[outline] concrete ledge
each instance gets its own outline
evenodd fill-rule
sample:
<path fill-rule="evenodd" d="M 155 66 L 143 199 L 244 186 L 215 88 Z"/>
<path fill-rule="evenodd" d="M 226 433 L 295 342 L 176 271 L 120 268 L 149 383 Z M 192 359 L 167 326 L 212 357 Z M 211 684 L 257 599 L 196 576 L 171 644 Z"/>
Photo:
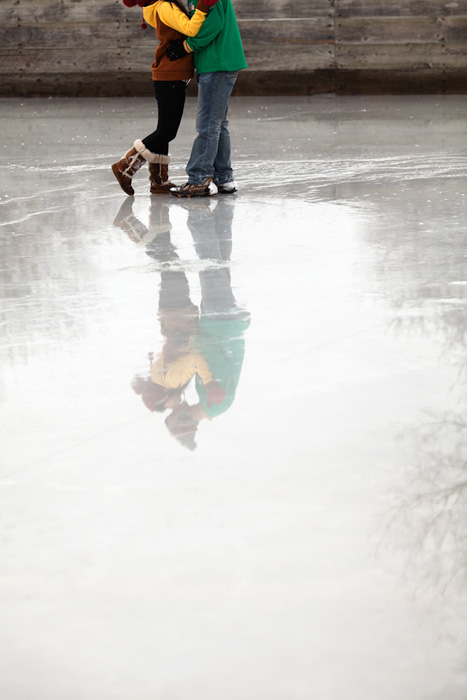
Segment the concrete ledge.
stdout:
<path fill-rule="evenodd" d="M 467 68 L 452 70 L 418 70 L 414 71 L 388 70 L 336 70 L 328 69 L 308 71 L 241 71 L 233 94 L 240 96 L 294 96 L 333 93 L 345 95 L 360 94 L 467 94 Z M 0 74 L 0 97 L 40 97 L 49 96 L 78 97 L 153 96 L 153 87 L 150 72 L 140 72 L 41 74 Z M 195 95 L 197 91 L 195 79 L 189 84 L 188 95 Z"/>
<path fill-rule="evenodd" d="M 399 70 L 336 70 L 336 94 L 349 95 L 408 94 L 467 94 L 467 68 L 449 71 L 445 70 L 434 70 L 430 69 L 409 71 Z"/>
<path fill-rule="evenodd" d="M 148 96 L 153 96 L 153 86 L 150 71 L 129 73 L 122 72 L 106 73 L 68 73 L 57 74 L 53 73 L 41 74 L 26 74 L 0 75 L 0 97 L 44 97 L 48 96 L 61 97 L 89 97 Z"/>

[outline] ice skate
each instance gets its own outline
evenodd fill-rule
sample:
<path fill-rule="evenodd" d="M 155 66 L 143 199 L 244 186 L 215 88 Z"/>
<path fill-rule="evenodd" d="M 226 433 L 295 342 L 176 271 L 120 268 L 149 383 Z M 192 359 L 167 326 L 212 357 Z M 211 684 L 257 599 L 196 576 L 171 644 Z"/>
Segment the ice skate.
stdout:
<path fill-rule="evenodd" d="M 198 185 L 189 183 L 176 187 L 171 188 L 170 193 L 176 197 L 195 197 L 214 196 L 219 192 L 217 187 L 211 178 L 206 178 L 203 183 Z"/>
<path fill-rule="evenodd" d="M 236 181 L 233 179 L 223 183 L 216 183 L 216 185 L 220 194 L 232 194 L 236 192 L 237 192 L 237 185 Z"/>
<path fill-rule="evenodd" d="M 171 207 L 179 207 L 187 211 L 202 211 L 207 213 L 205 214 L 212 214 L 218 205 L 218 200 L 210 197 L 192 197 L 194 198 L 183 197 L 177 198 L 175 201 L 171 199 Z"/>

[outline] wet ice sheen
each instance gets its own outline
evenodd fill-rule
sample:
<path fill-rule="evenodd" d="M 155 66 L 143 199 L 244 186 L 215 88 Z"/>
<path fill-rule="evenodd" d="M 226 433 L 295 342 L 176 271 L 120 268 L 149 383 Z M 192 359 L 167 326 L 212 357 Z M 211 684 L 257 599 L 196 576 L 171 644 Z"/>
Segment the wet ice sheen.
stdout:
<path fill-rule="evenodd" d="M 323 98 L 233 99 L 230 117 L 239 196 L 182 202 L 170 197 L 150 198 L 145 173 L 137 175 L 134 201 L 123 196 L 108 166 L 152 124 L 154 106 L 151 100 L 2 100 L 4 147 L 1 154 L 1 476 L 1 696 L 13 700 L 227 699 L 463 700 L 467 694 L 465 612 L 466 323 L 466 97 Z M 172 179 L 181 183 L 193 135 L 194 102 L 189 100 L 181 132 L 172 150 Z M 164 411 L 150 377 L 166 366 L 191 378 L 183 392 L 174 391 Z"/>

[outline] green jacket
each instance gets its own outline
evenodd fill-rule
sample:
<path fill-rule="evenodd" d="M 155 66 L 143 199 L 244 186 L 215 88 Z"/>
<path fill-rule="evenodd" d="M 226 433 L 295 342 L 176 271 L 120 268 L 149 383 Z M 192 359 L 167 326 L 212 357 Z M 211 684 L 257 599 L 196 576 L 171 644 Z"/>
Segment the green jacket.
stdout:
<path fill-rule="evenodd" d="M 209 10 L 209 14 L 197 36 L 187 38 L 186 43 L 194 52 L 194 60 L 197 73 L 203 73 L 225 71 L 232 72 L 247 68 L 240 33 L 231 0 L 219 0 L 216 5 Z M 194 0 L 194 8 L 198 1 Z"/>

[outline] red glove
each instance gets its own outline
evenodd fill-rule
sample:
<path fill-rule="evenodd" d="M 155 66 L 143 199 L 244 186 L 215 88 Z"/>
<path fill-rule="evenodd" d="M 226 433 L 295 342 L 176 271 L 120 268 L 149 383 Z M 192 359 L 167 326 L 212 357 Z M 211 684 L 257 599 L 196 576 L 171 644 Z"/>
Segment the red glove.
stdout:
<path fill-rule="evenodd" d="M 199 10 L 204 11 L 205 10 L 202 8 L 203 4 L 206 8 L 209 8 L 215 5 L 220 0 L 199 0 L 196 9 L 201 9 Z"/>
<path fill-rule="evenodd" d="M 123 4 L 127 7 L 131 8 L 137 5 L 141 7 L 146 7 L 144 6 L 154 4 L 155 0 L 122 0 Z"/>
<path fill-rule="evenodd" d="M 148 5 L 154 4 L 155 0 L 122 0 L 123 4 L 127 7 L 131 8 L 137 5 L 142 8 Z M 142 29 L 146 29 L 147 25 L 143 18 L 143 21 L 141 25 Z"/>
<path fill-rule="evenodd" d="M 207 392 L 207 404 L 209 408 L 214 404 L 221 404 L 226 397 L 226 392 L 219 386 L 214 386 L 216 387 L 209 388 Z"/>

